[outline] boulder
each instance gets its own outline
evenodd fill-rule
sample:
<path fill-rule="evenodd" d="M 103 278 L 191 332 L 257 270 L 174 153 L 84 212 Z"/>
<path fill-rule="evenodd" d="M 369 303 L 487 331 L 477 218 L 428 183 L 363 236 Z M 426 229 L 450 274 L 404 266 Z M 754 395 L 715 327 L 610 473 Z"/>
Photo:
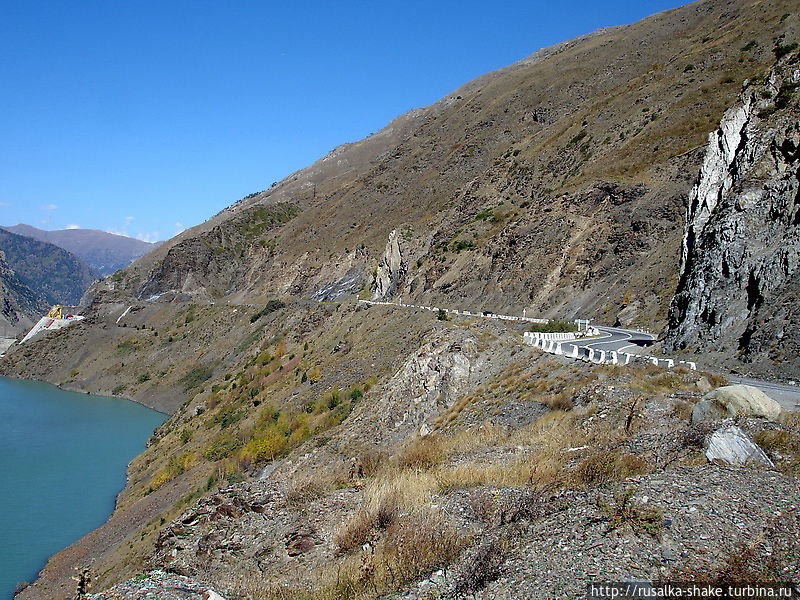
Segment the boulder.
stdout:
<path fill-rule="evenodd" d="M 735 426 L 727 426 L 717 430 L 706 440 L 705 455 L 709 461 L 715 463 L 719 462 L 734 466 L 762 466 L 774 468 L 773 463 L 759 446 L 752 442 L 746 434 L 739 428 Z"/>
<path fill-rule="evenodd" d="M 697 423 L 702 421 L 745 416 L 764 418 L 771 420 L 777 419 L 781 411 L 780 405 L 774 400 L 755 387 L 744 385 L 731 385 L 718 388 L 707 394 L 695 405 L 692 414 L 692 422 Z"/>

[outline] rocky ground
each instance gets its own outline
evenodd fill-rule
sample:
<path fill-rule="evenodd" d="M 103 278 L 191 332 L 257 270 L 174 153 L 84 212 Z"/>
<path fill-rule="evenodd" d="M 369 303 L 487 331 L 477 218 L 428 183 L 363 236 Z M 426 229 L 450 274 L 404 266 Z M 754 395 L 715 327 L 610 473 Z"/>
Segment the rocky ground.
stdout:
<path fill-rule="evenodd" d="M 217 490 L 160 529 L 155 553 L 145 567 L 155 573 L 93 597 L 99 599 L 178 598 L 180 590 L 213 590 L 229 598 L 367 598 L 382 594 L 400 598 L 583 598 L 587 581 L 724 580 L 796 580 L 800 556 L 800 481 L 796 478 L 800 435 L 795 418 L 769 413 L 779 421 L 736 413 L 774 411 L 774 405 L 716 400 L 707 377 L 689 372 L 670 373 L 646 368 L 623 373 L 614 368 L 577 366 L 545 356 L 533 368 L 510 363 L 483 389 L 476 388 L 462 407 L 458 400 L 420 407 L 421 418 L 410 422 L 405 440 L 392 434 L 392 423 L 404 423 L 388 411 L 372 450 L 348 444 L 353 431 L 335 431 L 323 446 L 292 455 L 254 480 Z M 770 457 L 760 466 L 747 454 L 743 464 L 707 459 L 709 438 L 733 424 L 739 425 L 748 444 L 757 439 Z M 398 392 L 413 384 L 423 391 L 433 372 L 442 381 L 460 373 L 457 359 L 429 370 L 432 345 L 398 371 L 388 387 Z M 413 437 L 420 421 L 428 424 L 429 435 Z M 727 406 L 734 418 L 710 414 Z M 567 398 L 549 396 L 551 389 L 567 390 Z M 518 392 L 523 381 L 530 386 L 530 397 Z"/>

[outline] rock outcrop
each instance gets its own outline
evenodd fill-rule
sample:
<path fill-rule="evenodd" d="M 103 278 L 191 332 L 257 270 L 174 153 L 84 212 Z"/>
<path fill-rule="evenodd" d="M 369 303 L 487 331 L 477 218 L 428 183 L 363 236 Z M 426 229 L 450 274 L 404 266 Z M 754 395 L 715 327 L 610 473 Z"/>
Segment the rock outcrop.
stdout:
<path fill-rule="evenodd" d="M 691 192 L 682 250 L 680 280 L 670 310 L 668 345 L 675 349 L 738 351 L 744 360 L 771 364 L 789 362 L 794 370 L 800 369 L 800 306 L 796 301 L 800 287 L 797 275 L 800 262 L 800 133 L 797 102 L 792 97 L 800 79 L 800 67 L 782 63 L 762 81 L 753 81 L 746 85 L 738 103 L 726 112 L 718 130 L 711 134 L 699 180 Z"/>
<path fill-rule="evenodd" d="M 406 272 L 406 266 L 400 246 L 397 230 L 393 230 L 389 235 L 386 247 L 375 274 L 373 300 L 388 300 L 392 298 L 397 290 L 399 284 Z"/>
<path fill-rule="evenodd" d="M 733 385 L 719 388 L 711 392 L 695 405 L 692 415 L 693 423 L 724 418 L 732 418 L 748 416 L 776 420 L 782 411 L 780 405 L 774 400 L 755 387 L 744 385 Z"/>

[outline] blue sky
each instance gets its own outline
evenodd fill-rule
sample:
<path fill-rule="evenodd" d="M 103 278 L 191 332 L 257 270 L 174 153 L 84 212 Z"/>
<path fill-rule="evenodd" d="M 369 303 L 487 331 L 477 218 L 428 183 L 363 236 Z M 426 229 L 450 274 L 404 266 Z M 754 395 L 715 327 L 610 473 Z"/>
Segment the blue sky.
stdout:
<path fill-rule="evenodd" d="M 183 228 L 197 224 L 247 194 L 258 191 L 320 157 L 336 145 L 361 138 L 383 127 L 390 119 L 413 108 L 430 104 L 470 79 L 523 58 L 539 48 L 606 26 L 627 23 L 685 2 L 667 0 L 542 2 L 516 1 L 295 2 L 176 0 L 45 2 L 0 0 L 0 140 L 0 224 L 28 223 L 48 230 L 77 226 L 107 230 L 150 240 L 167 239 Z"/>

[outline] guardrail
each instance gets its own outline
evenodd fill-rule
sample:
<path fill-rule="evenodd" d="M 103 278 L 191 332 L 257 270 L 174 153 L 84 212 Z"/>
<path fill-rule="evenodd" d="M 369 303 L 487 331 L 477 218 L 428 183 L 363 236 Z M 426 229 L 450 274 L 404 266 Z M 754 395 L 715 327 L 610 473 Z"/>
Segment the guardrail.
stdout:
<path fill-rule="evenodd" d="M 691 361 L 678 361 L 646 355 L 639 355 L 609 350 L 602 350 L 570 343 L 568 352 L 562 349 L 562 344 L 566 341 L 572 341 L 576 339 L 548 339 L 541 336 L 548 335 L 564 335 L 562 334 L 540 334 L 536 337 L 525 335 L 526 342 L 545 352 L 556 355 L 562 355 L 566 357 L 596 364 L 626 365 L 633 364 L 651 364 L 668 368 L 673 368 L 677 366 L 683 366 L 692 370 L 696 370 L 696 363 Z"/>
<path fill-rule="evenodd" d="M 370 305 L 381 305 L 411 308 L 435 312 L 442 311 L 447 314 L 502 320 L 513 321 L 518 321 L 545 324 L 550 321 L 546 319 L 499 314 L 488 311 L 477 313 L 464 310 L 451 309 L 421 305 L 410 304 L 399 302 L 376 301 L 364 300 L 358 302 Z"/>

